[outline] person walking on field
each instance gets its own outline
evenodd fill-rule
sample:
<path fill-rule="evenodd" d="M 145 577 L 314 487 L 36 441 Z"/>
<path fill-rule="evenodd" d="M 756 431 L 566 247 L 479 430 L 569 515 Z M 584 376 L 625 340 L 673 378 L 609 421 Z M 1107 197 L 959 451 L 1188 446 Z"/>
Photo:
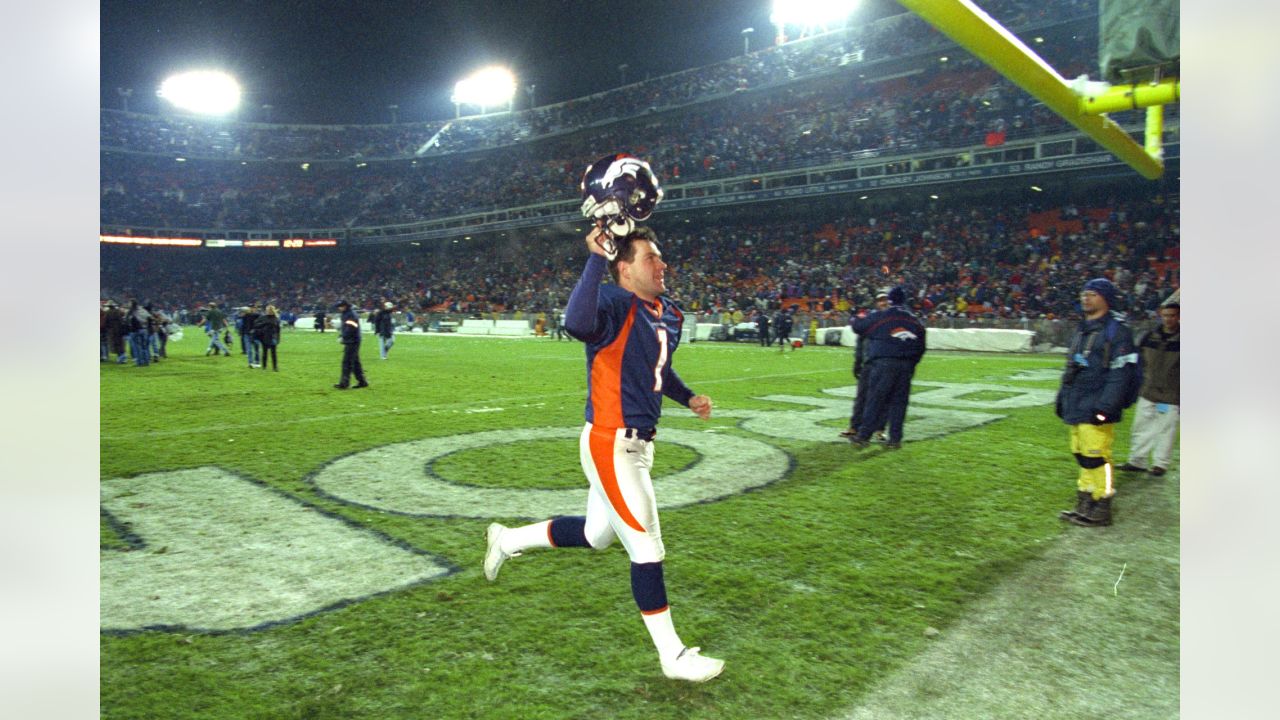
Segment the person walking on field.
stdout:
<path fill-rule="evenodd" d="M 358 316 L 347 300 L 341 300 L 337 306 L 341 313 L 340 320 L 341 326 L 340 335 L 343 348 L 343 354 L 341 375 L 339 383 L 334 385 L 336 389 L 345 390 L 350 387 L 350 377 L 354 374 L 357 383 L 355 389 L 368 387 L 359 355 L 359 349 L 361 341 L 361 330 Z"/>
<path fill-rule="evenodd" d="M 385 361 L 394 342 L 394 328 L 392 308 L 394 307 L 392 302 L 386 301 L 381 309 L 377 311 L 373 320 L 374 330 L 379 339 L 380 358 Z"/>
<path fill-rule="evenodd" d="M 219 353 L 225 356 L 230 356 L 229 349 L 223 341 L 223 334 L 228 328 L 228 322 L 225 316 L 219 308 L 216 302 L 210 302 L 204 313 L 203 322 L 206 334 L 210 337 L 210 344 L 206 351 L 206 356 Z"/>

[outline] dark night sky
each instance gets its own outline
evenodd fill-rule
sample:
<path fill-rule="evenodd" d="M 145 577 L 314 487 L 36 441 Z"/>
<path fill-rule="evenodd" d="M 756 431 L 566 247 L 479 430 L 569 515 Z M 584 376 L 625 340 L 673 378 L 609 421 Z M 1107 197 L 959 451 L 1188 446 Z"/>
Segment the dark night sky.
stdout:
<path fill-rule="evenodd" d="M 400 123 L 453 116 L 454 108 L 449 99 L 455 81 L 484 65 L 497 62 L 513 68 L 522 86 L 535 82 L 539 106 L 605 90 L 620 84 L 618 65 L 626 62 L 628 82 L 720 61 L 742 52 L 741 28 L 754 27 L 752 50 L 772 41 L 771 0 L 597 0 L 590 2 L 471 0 L 463 2 L 376 0 L 358 2 L 278 0 L 105 0 L 101 4 L 101 104 L 110 109 L 123 107 L 116 88 L 134 88 L 130 110 L 156 113 L 160 102 L 153 93 L 165 76 L 177 70 L 217 67 L 235 75 L 245 90 L 240 118 L 263 120 L 262 104 L 272 104 L 272 120 L 308 123 L 377 123 L 390 121 L 389 104 L 397 104 Z M 865 0 L 854 21 L 903 10 L 886 0 Z M 515 103 L 519 110 L 529 99 L 522 90 Z"/>

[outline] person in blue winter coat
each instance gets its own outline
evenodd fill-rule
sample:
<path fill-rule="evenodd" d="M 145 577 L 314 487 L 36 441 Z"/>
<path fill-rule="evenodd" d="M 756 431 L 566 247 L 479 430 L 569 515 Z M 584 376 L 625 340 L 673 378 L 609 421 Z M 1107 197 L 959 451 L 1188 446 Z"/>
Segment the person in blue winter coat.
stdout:
<path fill-rule="evenodd" d="M 1112 499 L 1115 494 L 1112 460 L 1114 428 L 1121 420 L 1128 390 L 1134 383 L 1140 369 L 1131 331 L 1122 314 L 1111 309 L 1118 306 L 1118 290 L 1108 279 L 1098 278 L 1086 282 L 1079 296 L 1084 316 L 1071 339 L 1067 362 L 1055 404 L 1055 412 L 1069 428 L 1071 450 L 1079 466 L 1076 507 L 1059 513 L 1062 519 L 1082 526 L 1093 527 L 1110 525 L 1112 521 Z"/>
<path fill-rule="evenodd" d="M 859 337 L 859 343 L 867 343 L 864 365 L 858 388 L 858 393 L 868 392 L 857 434 L 850 438 L 850 443 L 859 448 L 868 446 L 872 435 L 886 421 L 888 425 L 888 436 L 884 447 L 895 450 L 901 447 L 905 417 L 909 401 L 911 381 L 916 367 L 925 353 L 926 330 L 923 325 L 906 306 L 906 291 L 901 287 L 895 287 L 888 292 L 889 307 L 871 313 L 853 322 L 852 328 Z"/>

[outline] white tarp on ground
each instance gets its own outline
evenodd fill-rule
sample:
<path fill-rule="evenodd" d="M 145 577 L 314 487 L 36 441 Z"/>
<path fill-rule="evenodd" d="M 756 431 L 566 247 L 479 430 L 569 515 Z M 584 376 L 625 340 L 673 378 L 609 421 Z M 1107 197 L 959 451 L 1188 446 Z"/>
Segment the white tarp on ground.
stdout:
<path fill-rule="evenodd" d="M 1031 352 L 1035 332 L 1030 330 L 970 328 L 960 329 L 952 329 L 932 328 L 927 330 L 926 341 L 927 348 L 931 350 L 964 350 L 1002 352 Z"/>
<path fill-rule="evenodd" d="M 929 350 L 957 350 L 1003 352 L 1031 352 L 1035 332 L 1029 330 L 970 328 L 957 329 L 927 328 L 926 345 Z M 851 328 L 846 326 L 841 328 L 820 328 L 817 332 L 818 344 L 826 344 L 827 333 L 838 333 L 840 337 L 840 345 L 851 347 L 855 345 L 856 337 Z"/>
<path fill-rule="evenodd" d="M 300 330 L 304 330 L 315 331 L 315 321 L 314 316 L 307 316 L 305 317 L 300 317 L 295 321 L 294 328 Z M 340 314 L 332 314 L 328 316 L 328 331 L 335 331 L 339 330 L 338 326 L 340 322 Z M 365 319 L 360 320 L 362 332 L 367 333 L 373 332 L 373 326 Z"/>
<path fill-rule="evenodd" d="M 493 320 L 469 318 L 463 320 L 462 324 L 456 329 L 459 334 L 519 336 L 532 335 L 532 331 L 527 320 Z"/>

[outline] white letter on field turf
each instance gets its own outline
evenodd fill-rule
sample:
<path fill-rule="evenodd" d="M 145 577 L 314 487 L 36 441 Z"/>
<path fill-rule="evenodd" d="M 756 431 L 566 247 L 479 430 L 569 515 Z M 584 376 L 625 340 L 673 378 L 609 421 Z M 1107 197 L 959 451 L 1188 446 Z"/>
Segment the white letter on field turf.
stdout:
<path fill-rule="evenodd" d="M 217 631 L 246 629 L 283 621 L 449 574 L 449 568 L 429 555 L 380 534 L 316 510 L 262 484 L 216 468 L 207 467 L 103 480 L 100 506 L 134 549 L 101 551 L 100 621 L 104 631 L 126 631 L 153 628 Z"/>

